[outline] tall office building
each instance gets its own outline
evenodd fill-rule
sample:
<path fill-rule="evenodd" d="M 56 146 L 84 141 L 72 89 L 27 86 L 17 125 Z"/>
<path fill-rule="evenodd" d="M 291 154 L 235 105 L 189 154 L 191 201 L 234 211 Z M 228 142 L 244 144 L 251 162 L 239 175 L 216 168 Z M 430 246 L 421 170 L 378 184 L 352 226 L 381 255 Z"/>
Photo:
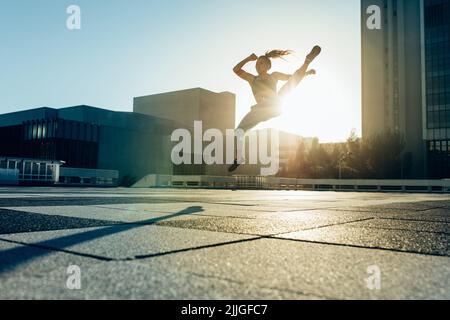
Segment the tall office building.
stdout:
<path fill-rule="evenodd" d="M 424 69 L 423 86 L 424 95 L 423 100 L 426 129 L 424 133 L 427 143 L 428 174 L 432 178 L 450 178 L 450 63 L 450 0 L 425 0 L 423 11 L 423 62 Z"/>
<path fill-rule="evenodd" d="M 450 90 L 449 71 L 449 0 L 362 0 L 362 93 L 363 139 L 388 131 L 399 133 L 405 138 L 406 146 L 404 157 L 412 160 L 411 171 L 405 175 L 409 178 L 450 178 L 449 149 L 450 131 L 450 101 L 447 94 Z M 376 18 L 380 18 L 380 24 L 373 23 Z"/>

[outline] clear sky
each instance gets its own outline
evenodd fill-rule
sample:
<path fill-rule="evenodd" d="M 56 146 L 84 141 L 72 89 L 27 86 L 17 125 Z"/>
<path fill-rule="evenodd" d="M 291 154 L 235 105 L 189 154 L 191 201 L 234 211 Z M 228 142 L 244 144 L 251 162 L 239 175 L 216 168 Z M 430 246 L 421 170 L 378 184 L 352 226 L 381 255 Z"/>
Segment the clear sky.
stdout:
<path fill-rule="evenodd" d="M 311 67 L 317 69 L 318 76 L 305 80 L 286 102 L 285 113 L 279 118 L 267 123 L 261 127 L 272 127 L 306 136 L 318 136 L 324 142 L 344 140 L 353 128 L 361 132 L 360 81 L 360 0 L 313 0 L 91 0 L 0 0 L 0 113 L 16 111 L 40 106 L 61 107 L 83 104 L 121 111 L 132 111 L 132 97 L 196 87 L 200 87 L 217 92 L 230 91 L 237 95 L 237 122 L 254 103 L 249 86 L 231 72 L 235 64 L 253 52 L 259 55 L 270 49 L 292 49 L 297 55 L 274 63 L 274 71 L 294 72 L 314 44 L 323 46 L 323 54 Z M 77 31 L 66 29 L 67 7 L 72 4 L 81 6 L 82 29 Z M 254 65 L 248 65 L 247 70 L 254 72 Z"/>

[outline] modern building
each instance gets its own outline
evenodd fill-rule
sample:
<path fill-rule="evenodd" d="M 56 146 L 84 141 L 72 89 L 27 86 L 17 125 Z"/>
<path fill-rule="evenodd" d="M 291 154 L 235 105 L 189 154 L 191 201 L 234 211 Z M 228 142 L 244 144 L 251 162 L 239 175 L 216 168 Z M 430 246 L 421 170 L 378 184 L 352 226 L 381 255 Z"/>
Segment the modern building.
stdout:
<path fill-rule="evenodd" d="M 423 99 L 424 127 L 425 125 L 424 135 L 427 142 L 427 148 L 428 174 L 430 178 L 450 178 L 450 132 L 450 0 L 425 0 L 423 3 L 423 28 L 422 33 L 423 75 L 422 79 L 423 83 Z"/>
<path fill-rule="evenodd" d="M 194 138 L 194 121 L 201 121 L 203 131 L 210 129 L 218 129 L 225 135 L 227 129 L 235 129 L 235 105 L 236 99 L 234 94 L 228 92 L 216 93 L 200 88 L 196 88 L 186 90 L 164 93 L 134 98 L 133 112 L 143 114 L 154 117 L 175 121 L 180 124 L 180 129 L 188 129 Z M 175 173 L 181 175 L 228 175 L 227 169 L 227 165 L 181 165 L 175 167 Z M 196 155 L 192 154 L 192 160 Z M 208 144 L 204 143 L 204 147 Z"/>
<path fill-rule="evenodd" d="M 4 157 L 11 157 L 63 161 L 63 167 L 77 169 L 79 173 L 84 169 L 115 170 L 120 172 L 120 181 L 131 183 L 149 173 L 155 172 L 163 174 L 173 174 L 173 168 L 171 160 L 171 147 L 170 136 L 172 131 L 181 125 L 172 121 L 135 113 L 123 112 L 117 112 L 86 106 L 78 106 L 61 109 L 41 108 L 0 115 L 0 155 Z M 88 178 L 94 181 L 101 181 L 101 177 L 91 173 L 88 176 L 85 170 L 81 176 L 64 179 L 65 183 L 75 182 L 80 183 Z M 103 170 L 106 179 L 114 179 L 114 175 Z"/>
<path fill-rule="evenodd" d="M 388 131 L 395 132 L 403 136 L 406 142 L 405 158 L 412 158 L 412 169 L 407 178 L 450 178 L 450 50 L 450 0 L 362 0 L 362 26 L 362 117 L 363 139 Z M 374 13 L 374 6 L 380 9 L 381 28 L 369 28 L 367 21 Z"/>
<path fill-rule="evenodd" d="M 235 115 L 235 96 L 230 93 L 215 93 L 202 89 L 192 89 L 177 92 L 173 92 L 138 98 L 134 102 L 134 112 L 118 112 L 87 106 L 80 106 L 58 109 L 46 107 L 0 115 L 0 156 L 28 159 L 37 163 L 48 161 L 62 161 L 61 171 L 55 182 L 66 185 L 129 185 L 149 174 L 171 175 L 176 174 L 227 175 L 227 165 L 208 166 L 204 165 L 174 165 L 171 158 L 172 149 L 176 143 L 171 141 L 171 136 L 174 130 L 184 128 L 192 132 L 194 121 L 202 121 L 203 130 L 215 128 L 225 134 L 227 129 L 234 129 Z M 10 180 L 14 176 L 12 171 L 4 171 L 3 177 Z"/>

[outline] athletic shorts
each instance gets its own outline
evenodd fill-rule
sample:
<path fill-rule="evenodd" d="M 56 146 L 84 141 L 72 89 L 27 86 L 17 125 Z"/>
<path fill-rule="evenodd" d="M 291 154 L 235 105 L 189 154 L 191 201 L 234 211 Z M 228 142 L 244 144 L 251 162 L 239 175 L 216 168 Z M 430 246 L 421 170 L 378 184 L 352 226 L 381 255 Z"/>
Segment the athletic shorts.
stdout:
<path fill-rule="evenodd" d="M 240 129 L 246 132 L 257 126 L 259 124 L 270 120 L 281 115 L 282 114 L 281 109 L 281 104 L 279 100 L 273 99 L 275 100 L 270 100 L 256 105 L 252 107 L 250 112 L 246 115 L 239 125 L 237 129 Z"/>

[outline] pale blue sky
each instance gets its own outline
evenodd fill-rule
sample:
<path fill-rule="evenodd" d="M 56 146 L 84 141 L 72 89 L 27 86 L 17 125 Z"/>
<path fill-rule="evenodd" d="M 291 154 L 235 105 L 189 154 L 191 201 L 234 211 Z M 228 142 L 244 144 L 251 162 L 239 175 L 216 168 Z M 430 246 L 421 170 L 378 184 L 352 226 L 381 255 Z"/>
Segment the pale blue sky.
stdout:
<path fill-rule="evenodd" d="M 360 132 L 360 0 L 276 0 L 102 0 L 0 0 L 0 113 L 16 111 L 40 106 L 61 107 L 83 104 L 123 111 L 132 111 L 132 97 L 195 87 L 202 87 L 216 92 L 229 91 L 237 94 L 237 114 L 240 119 L 253 103 L 251 93 L 246 84 L 234 76 L 231 70 L 236 63 L 253 52 L 261 54 L 270 49 L 294 49 L 297 56 L 274 64 L 274 69 L 291 72 L 298 68 L 304 56 L 315 43 L 324 47 L 323 56 L 312 66 L 318 70 L 318 76 L 300 85 L 289 106 L 298 105 L 297 113 L 288 112 L 284 116 L 265 125 L 308 136 L 318 136 L 324 141 L 342 141 L 354 127 Z M 82 30 L 70 32 L 66 27 L 66 8 L 72 4 L 80 5 L 82 13 Z M 329 118 L 330 123 L 319 118 Z M 253 71 L 251 64 L 247 70 Z"/>

